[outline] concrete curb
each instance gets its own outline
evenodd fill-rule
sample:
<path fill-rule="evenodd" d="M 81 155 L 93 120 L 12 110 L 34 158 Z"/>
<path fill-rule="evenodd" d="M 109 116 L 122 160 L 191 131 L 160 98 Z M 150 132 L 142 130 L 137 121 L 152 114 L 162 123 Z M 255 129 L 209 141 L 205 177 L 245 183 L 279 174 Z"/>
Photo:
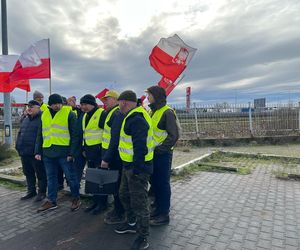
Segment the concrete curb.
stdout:
<path fill-rule="evenodd" d="M 176 175 L 180 173 L 184 168 L 190 166 L 188 165 L 194 164 L 194 163 L 204 159 L 210 156 L 216 152 L 214 150 L 213 152 L 205 154 L 188 162 L 178 166 L 172 169 L 173 173 Z"/>

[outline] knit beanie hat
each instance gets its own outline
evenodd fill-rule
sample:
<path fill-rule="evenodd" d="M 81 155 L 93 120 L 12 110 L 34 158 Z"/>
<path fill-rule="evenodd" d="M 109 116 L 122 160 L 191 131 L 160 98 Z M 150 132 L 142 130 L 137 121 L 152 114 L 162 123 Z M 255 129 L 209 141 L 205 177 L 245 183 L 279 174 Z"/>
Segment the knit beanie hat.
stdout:
<path fill-rule="evenodd" d="M 30 100 L 28 103 L 28 106 L 40 106 L 40 103 L 34 100 Z"/>
<path fill-rule="evenodd" d="M 62 95 L 63 104 L 66 105 L 67 103 L 67 98 L 63 96 Z"/>
<path fill-rule="evenodd" d="M 130 90 L 125 90 L 127 91 L 122 92 L 119 97 L 118 100 L 124 100 L 128 101 L 137 102 L 137 98 L 136 93 Z"/>
<path fill-rule="evenodd" d="M 42 93 L 36 90 L 37 91 L 34 91 L 33 95 L 33 99 L 35 99 L 41 97 L 43 98 L 44 96 Z"/>
<path fill-rule="evenodd" d="M 94 96 L 90 94 L 86 94 L 88 95 L 83 95 L 85 96 L 81 97 L 80 102 L 80 104 L 88 104 L 92 105 L 97 106 L 96 100 Z"/>
<path fill-rule="evenodd" d="M 157 85 L 155 85 L 150 87 L 145 91 L 151 93 L 153 95 L 155 102 L 162 102 L 166 100 L 166 93 L 165 89 Z"/>
<path fill-rule="evenodd" d="M 48 101 L 48 105 L 51 106 L 53 104 L 62 104 L 63 102 L 62 97 L 58 94 L 52 94 L 51 96 L 50 94 Z"/>

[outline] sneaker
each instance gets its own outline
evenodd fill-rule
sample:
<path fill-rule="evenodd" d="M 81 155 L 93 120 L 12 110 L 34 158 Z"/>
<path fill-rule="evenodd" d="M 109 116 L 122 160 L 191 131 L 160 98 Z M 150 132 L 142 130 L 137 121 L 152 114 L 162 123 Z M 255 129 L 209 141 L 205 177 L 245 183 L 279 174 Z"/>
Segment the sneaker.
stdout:
<path fill-rule="evenodd" d="M 47 200 L 40 208 L 38 208 L 37 212 L 41 212 L 49 210 L 52 210 L 57 208 L 57 204 L 56 203 L 52 203 L 52 202 Z"/>
<path fill-rule="evenodd" d="M 27 192 L 25 195 L 20 198 L 20 200 L 26 200 L 32 198 L 38 194 L 35 192 Z"/>
<path fill-rule="evenodd" d="M 73 211 L 77 211 L 80 207 L 81 206 L 81 202 L 79 198 L 74 198 L 72 201 L 71 209 L 72 213 Z"/>
<path fill-rule="evenodd" d="M 147 239 L 146 237 L 138 236 L 135 240 L 130 249 L 131 250 L 138 250 L 147 249 L 149 248 L 149 244 Z"/>
<path fill-rule="evenodd" d="M 104 223 L 109 224 L 107 225 L 122 224 L 126 222 L 125 217 L 124 215 L 119 215 L 116 213 L 114 214 L 107 214 L 105 218 L 104 219 Z"/>
<path fill-rule="evenodd" d="M 169 220 L 169 215 L 165 215 L 161 214 L 151 219 L 150 220 L 149 224 L 152 226 L 156 226 L 165 225 L 169 223 L 170 219 Z"/>
<path fill-rule="evenodd" d="M 44 200 L 46 198 L 46 194 L 42 193 L 38 193 L 38 194 L 34 201 L 37 202 Z"/>
<path fill-rule="evenodd" d="M 136 233 L 136 223 L 129 223 L 125 222 L 125 223 L 119 225 L 114 231 L 119 234 L 132 233 Z"/>

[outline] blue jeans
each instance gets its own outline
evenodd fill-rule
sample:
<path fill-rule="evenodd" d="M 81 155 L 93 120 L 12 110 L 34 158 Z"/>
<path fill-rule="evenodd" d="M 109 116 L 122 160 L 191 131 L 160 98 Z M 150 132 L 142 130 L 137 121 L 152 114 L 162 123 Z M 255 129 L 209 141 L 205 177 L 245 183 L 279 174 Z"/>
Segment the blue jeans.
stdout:
<path fill-rule="evenodd" d="M 171 191 L 170 181 L 171 169 L 172 160 L 173 152 L 160 154 L 154 153 L 153 164 L 153 174 L 151 177 L 151 187 L 154 193 L 156 209 L 159 213 L 164 214 L 169 214 L 170 209 Z"/>
<path fill-rule="evenodd" d="M 44 157 L 43 160 L 45 167 L 47 176 L 48 190 L 48 198 L 51 202 L 56 203 L 57 198 L 58 182 L 58 168 L 61 167 L 66 177 L 70 187 L 71 193 L 74 198 L 79 198 L 80 194 L 79 193 L 79 185 L 77 177 L 76 170 L 74 167 L 72 162 L 67 161 L 67 157 L 61 158 L 52 158 Z"/>

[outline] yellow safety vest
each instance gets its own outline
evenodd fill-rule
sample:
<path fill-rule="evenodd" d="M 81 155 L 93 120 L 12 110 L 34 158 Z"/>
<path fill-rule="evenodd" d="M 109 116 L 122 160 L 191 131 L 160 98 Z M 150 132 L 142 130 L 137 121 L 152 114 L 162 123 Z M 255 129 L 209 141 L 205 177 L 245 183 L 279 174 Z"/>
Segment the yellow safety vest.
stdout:
<path fill-rule="evenodd" d="M 44 103 L 40 106 L 40 110 L 43 112 L 48 109 L 48 105 Z"/>
<path fill-rule="evenodd" d="M 42 147 L 45 148 L 51 147 L 51 145 L 68 146 L 70 145 L 70 135 L 68 125 L 68 119 L 70 111 L 70 110 L 63 109 L 63 108 L 58 111 L 53 118 L 51 114 L 49 109 L 47 108 L 42 114 L 42 129 L 43 143 Z"/>
<path fill-rule="evenodd" d="M 111 127 L 108 126 L 109 120 L 110 122 L 111 117 L 115 111 L 119 109 L 119 106 L 117 106 L 110 111 L 105 120 L 103 133 L 102 140 L 102 148 L 104 149 L 108 149 L 109 147 L 110 142 L 111 138 Z"/>
<path fill-rule="evenodd" d="M 104 110 L 105 109 L 100 108 L 96 110 L 90 119 L 87 125 L 87 127 L 85 123 L 87 113 L 85 113 L 82 120 L 83 136 L 83 146 L 85 140 L 86 145 L 90 146 L 100 144 L 102 143 L 102 137 L 103 129 L 100 129 L 98 125 L 99 125 L 99 121 L 102 113 Z"/>
<path fill-rule="evenodd" d="M 153 134 L 154 142 L 155 147 L 163 143 L 163 141 L 167 138 L 168 134 L 166 130 L 163 130 L 158 128 L 158 125 L 163 115 L 166 110 L 170 109 L 173 110 L 167 105 L 164 106 L 154 112 L 152 116 L 152 113 L 150 114 L 152 119 L 153 130 Z"/>
<path fill-rule="evenodd" d="M 128 118 L 129 117 L 134 113 L 138 112 L 143 114 L 144 118 L 148 124 L 149 126 L 147 138 L 147 146 L 148 152 L 145 156 L 145 161 L 149 161 L 153 159 L 153 152 L 154 146 L 153 135 L 153 131 L 151 118 L 147 112 L 143 107 L 139 106 L 129 112 L 123 121 L 121 128 L 120 134 L 119 145 L 119 151 L 121 159 L 126 162 L 133 162 L 133 154 L 134 156 L 132 138 L 131 136 L 126 134 L 124 130 L 125 125 Z"/>

